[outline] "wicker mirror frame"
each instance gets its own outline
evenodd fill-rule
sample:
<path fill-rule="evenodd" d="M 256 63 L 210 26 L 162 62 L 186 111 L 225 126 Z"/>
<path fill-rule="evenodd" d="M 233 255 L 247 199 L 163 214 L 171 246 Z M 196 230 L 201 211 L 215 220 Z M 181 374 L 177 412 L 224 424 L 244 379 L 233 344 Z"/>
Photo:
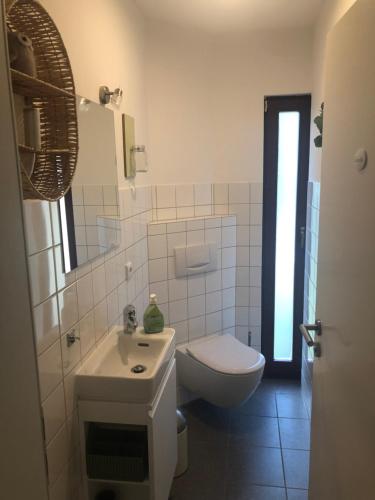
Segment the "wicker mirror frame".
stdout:
<path fill-rule="evenodd" d="M 33 107 L 39 109 L 40 117 L 40 150 L 33 150 L 31 154 L 35 154 L 34 167 L 30 175 L 21 162 L 21 167 L 24 199 L 41 199 L 51 201 L 57 200 L 63 196 L 71 186 L 76 167 L 78 154 L 78 131 L 74 79 L 68 55 L 62 39 L 55 24 L 45 9 L 35 0 L 6 1 L 7 16 L 6 20 L 8 31 L 24 33 L 32 40 L 36 65 L 36 79 L 11 69 L 14 93 L 28 97 Z M 20 145 L 20 152 L 25 152 L 26 148 Z"/>

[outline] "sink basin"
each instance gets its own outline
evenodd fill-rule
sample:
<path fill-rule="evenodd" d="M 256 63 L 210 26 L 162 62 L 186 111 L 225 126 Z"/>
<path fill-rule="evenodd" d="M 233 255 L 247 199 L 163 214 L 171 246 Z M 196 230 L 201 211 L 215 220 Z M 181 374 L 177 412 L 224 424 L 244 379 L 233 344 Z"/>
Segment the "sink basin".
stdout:
<path fill-rule="evenodd" d="M 84 363 L 76 375 L 76 387 L 78 399 L 138 403 L 151 402 L 156 394 L 161 381 L 171 358 L 174 354 L 175 349 L 174 330 L 169 328 L 164 329 L 162 333 L 156 334 L 145 334 L 143 328 L 139 328 L 133 335 L 123 333 L 123 329 L 117 326 L 108 336 L 101 345 Z"/>

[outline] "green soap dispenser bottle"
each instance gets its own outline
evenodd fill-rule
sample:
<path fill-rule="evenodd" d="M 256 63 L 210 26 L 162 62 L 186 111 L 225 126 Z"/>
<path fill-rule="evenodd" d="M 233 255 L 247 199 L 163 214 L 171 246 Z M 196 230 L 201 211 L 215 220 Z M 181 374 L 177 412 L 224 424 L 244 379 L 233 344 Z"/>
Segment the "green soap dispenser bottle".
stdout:
<path fill-rule="evenodd" d="M 163 315 L 157 305 L 157 299 L 156 294 L 150 294 L 150 301 L 149 305 L 146 309 L 144 314 L 143 323 L 145 333 L 149 334 L 158 333 L 162 332 L 164 328 L 164 319 Z"/>

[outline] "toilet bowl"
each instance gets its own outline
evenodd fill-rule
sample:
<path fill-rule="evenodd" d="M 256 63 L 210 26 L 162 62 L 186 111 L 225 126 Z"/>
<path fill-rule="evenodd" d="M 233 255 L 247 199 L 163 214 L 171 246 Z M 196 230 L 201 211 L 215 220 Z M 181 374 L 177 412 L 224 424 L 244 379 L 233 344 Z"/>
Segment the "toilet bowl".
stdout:
<path fill-rule="evenodd" d="M 206 337 L 178 346 L 176 350 L 177 373 L 180 384 L 200 397 L 215 405 L 222 407 L 230 407 L 239 405 L 246 401 L 254 392 L 260 383 L 263 373 L 265 362 L 264 356 L 253 349 L 243 344 L 229 334 Z"/>

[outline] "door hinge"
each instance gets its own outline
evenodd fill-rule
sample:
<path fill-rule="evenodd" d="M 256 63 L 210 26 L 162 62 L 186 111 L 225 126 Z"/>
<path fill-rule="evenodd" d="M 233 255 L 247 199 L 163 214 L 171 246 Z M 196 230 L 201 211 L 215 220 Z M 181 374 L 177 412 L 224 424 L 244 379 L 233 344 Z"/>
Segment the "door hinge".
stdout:
<path fill-rule="evenodd" d="M 264 102 L 264 112 L 267 113 L 268 109 L 268 99 L 265 99 Z"/>

